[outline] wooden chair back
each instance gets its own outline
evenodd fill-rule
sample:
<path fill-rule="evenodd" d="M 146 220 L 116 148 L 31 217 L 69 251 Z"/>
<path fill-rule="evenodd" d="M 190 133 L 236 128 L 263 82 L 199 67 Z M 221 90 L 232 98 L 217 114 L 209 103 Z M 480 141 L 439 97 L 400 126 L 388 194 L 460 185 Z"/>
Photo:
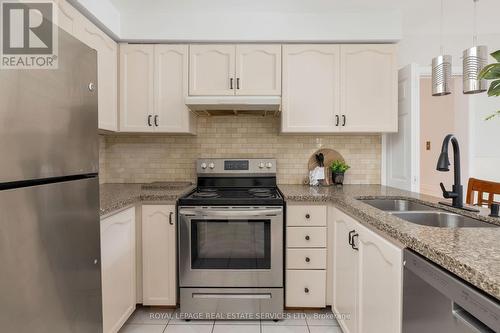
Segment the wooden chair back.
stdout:
<path fill-rule="evenodd" d="M 500 195 L 500 183 L 472 178 L 470 178 L 468 182 L 467 194 L 466 199 L 466 203 L 472 205 L 483 206 L 487 204 L 488 207 L 490 207 L 492 203 L 500 203 L 493 200 L 495 195 L 495 194 Z M 484 194 L 488 194 L 488 198 L 486 201 L 484 198 Z M 477 200 L 475 203 L 475 192 L 477 192 Z"/>

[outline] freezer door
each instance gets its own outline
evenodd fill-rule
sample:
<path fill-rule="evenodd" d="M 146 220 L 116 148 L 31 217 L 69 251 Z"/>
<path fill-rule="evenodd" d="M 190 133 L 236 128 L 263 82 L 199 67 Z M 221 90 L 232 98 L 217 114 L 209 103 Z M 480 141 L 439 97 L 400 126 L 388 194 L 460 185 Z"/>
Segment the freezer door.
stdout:
<path fill-rule="evenodd" d="M 94 173 L 98 172 L 98 135 L 97 90 L 90 91 L 89 83 L 97 83 L 97 55 L 95 51 L 60 29 L 59 34 L 59 68 L 55 70 L 42 70 L 38 69 L 26 70 L 0 70 L 0 155 L 2 159 L 0 166 L 0 183 L 30 179 L 45 178 L 79 174 Z"/>
<path fill-rule="evenodd" d="M 98 210 L 99 198 L 97 177 L 89 179 L 0 191 L 0 331 L 22 333 L 91 333 L 102 332 L 102 318 L 99 217 Z"/>

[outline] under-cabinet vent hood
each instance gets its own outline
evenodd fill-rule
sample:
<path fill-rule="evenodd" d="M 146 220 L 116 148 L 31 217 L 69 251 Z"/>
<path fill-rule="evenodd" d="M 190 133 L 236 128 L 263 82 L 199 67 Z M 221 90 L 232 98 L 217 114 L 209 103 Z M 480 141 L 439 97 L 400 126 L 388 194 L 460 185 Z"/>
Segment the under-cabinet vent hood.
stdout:
<path fill-rule="evenodd" d="M 194 112 L 199 115 L 269 115 L 276 115 L 281 109 L 281 96 L 190 96 L 185 99 L 185 104 Z"/>

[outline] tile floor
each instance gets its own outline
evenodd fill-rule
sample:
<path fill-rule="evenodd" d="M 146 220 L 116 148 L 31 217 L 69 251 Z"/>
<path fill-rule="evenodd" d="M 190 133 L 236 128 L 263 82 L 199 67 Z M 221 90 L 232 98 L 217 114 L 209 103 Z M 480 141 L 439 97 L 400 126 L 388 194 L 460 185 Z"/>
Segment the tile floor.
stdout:
<path fill-rule="evenodd" d="M 195 320 L 187 322 L 183 320 L 176 318 L 176 310 L 151 307 L 139 307 L 120 331 L 119 333 L 231 333 L 235 332 L 240 333 L 342 333 L 338 323 L 329 309 L 314 311 L 286 311 L 288 318 L 277 322 L 260 320 L 250 321 L 221 321 L 217 320 L 195 321 Z"/>

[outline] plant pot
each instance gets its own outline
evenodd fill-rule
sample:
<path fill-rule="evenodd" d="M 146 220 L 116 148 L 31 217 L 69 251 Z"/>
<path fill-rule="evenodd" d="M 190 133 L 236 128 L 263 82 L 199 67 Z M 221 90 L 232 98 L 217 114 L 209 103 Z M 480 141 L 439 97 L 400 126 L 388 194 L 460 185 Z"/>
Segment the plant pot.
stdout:
<path fill-rule="evenodd" d="M 332 172 L 332 181 L 334 185 L 343 185 L 345 172 Z"/>

